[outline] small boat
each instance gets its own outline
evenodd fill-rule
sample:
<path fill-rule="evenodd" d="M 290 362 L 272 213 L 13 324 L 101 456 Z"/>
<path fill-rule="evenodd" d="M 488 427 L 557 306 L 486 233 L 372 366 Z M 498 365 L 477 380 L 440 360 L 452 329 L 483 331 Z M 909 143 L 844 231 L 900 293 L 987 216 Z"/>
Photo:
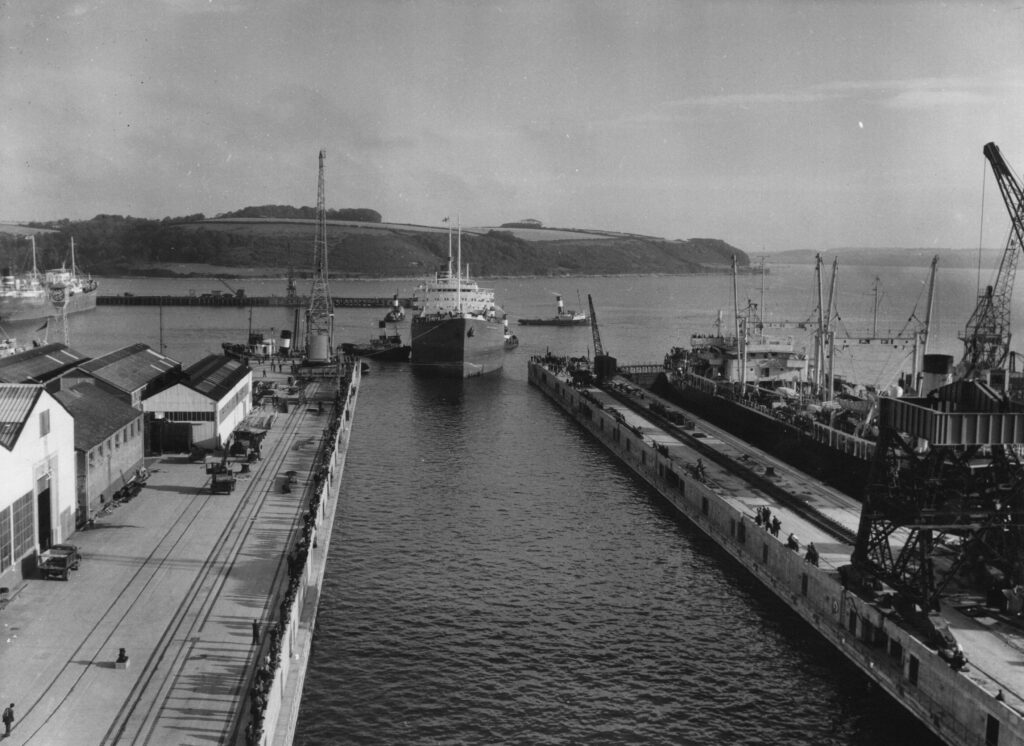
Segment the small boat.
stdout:
<path fill-rule="evenodd" d="M 518 319 L 519 325 L 530 325 L 537 326 L 541 325 L 552 326 L 584 326 L 589 324 L 589 318 L 585 313 L 578 311 L 570 310 L 566 310 L 561 295 L 556 295 L 556 313 L 553 317 Z"/>
<path fill-rule="evenodd" d="M 508 324 L 507 315 L 503 322 L 504 330 L 504 347 L 506 351 L 517 348 L 519 344 L 518 336 L 511 332 Z"/>

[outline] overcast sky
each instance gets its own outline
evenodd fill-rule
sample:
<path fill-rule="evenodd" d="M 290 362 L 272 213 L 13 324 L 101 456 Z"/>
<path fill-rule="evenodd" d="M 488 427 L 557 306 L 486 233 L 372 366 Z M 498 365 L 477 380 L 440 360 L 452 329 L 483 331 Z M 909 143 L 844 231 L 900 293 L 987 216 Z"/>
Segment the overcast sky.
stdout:
<path fill-rule="evenodd" d="M 435 224 L 448 213 L 475 227 L 534 217 L 549 226 L 609 229 L 675 238 L 714 237 L 748 251 L 851 246 L 972 248 L 1005 245 L 1008 218 L 981 152 L 985 142 L 995 141 L 1012 167 L 1024 168 L 1024 3 L 1015 2 L 786 2 L 527 0 L 510 1 L 192 0 L 103 1 L 9 0 L 0 4 L 0 219 L 87 218 L 102 212 L 152 218 L 227 211 L 260 204 L 315 205 L 318 149 L 327 148 L 327 207 L 372 207 L 388 221 Z"/>

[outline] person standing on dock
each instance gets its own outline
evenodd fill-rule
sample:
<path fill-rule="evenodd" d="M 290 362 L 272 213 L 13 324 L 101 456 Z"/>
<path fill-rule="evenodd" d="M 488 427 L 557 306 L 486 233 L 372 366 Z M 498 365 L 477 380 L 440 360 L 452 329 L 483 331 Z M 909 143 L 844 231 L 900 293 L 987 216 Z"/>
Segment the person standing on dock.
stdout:
<path fill-rule="evenodd" d="M 260 625 L 258 619 L 254 618 L 252 622 L 252 645 L 258 645 L 260 641 Z"/>
<path fill-rule="evenodd" d="M 5 736 L 9 736 L 15 719 L 14 712 L 14 704 L 12 701 L 8 707 L 4 709 L 2 716 L 2 721 L 5 727 Z"/>

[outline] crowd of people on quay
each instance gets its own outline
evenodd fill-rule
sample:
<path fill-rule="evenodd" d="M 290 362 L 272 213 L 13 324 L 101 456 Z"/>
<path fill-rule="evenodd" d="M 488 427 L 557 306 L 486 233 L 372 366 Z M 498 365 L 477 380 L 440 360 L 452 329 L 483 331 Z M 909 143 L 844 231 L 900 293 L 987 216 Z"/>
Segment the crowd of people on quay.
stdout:
<path fill-rule="evenodd" d="M 270 691 L 281 666 L 284 640 L 295 607 L 302 587 L 310 550 L 316 547 L 316 531 L 321 508 L 342 423 L 346 394 L 351 383 L 350 379 L 340 386 L 330 414 L 330 423 L 325 430 L 312 470 L 313 487 L 308 510 L 303 514 L 301 533 L 294 548 L 287 556 L 288 572 L 288 584 L 279 606 L 277 619 L 268 625 L 266 652 L 257 668 L 249 694 L 250 719 L 245 732 L 246 746 L 256 746 L 263 738 L 264 720 Z M 258 619 L 253 621 L 253 644 L 260 644 Z"/>

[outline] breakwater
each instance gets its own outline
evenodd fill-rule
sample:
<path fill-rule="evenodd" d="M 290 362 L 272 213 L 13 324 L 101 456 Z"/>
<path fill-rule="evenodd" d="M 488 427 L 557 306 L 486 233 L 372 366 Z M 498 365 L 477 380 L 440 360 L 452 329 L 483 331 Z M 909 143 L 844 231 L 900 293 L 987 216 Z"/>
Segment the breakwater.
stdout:
<path fill-rule="evenodd" d="M 130 294 L 97 296 L 97 306 L 197 306 L 220 307 L 288 307 L 304 308 L 309 306 L 310 300 L 304 296 L 257 296 L 224 294 L 179 295 L 138 295 Z M 394 297 L 335 297 L 331 299 L 335 307 L 344 308 L 378 308 L 391 307 Z M 413 298 L 398 298 L 400 305 L 406 308 L 412 308 Z"/>

